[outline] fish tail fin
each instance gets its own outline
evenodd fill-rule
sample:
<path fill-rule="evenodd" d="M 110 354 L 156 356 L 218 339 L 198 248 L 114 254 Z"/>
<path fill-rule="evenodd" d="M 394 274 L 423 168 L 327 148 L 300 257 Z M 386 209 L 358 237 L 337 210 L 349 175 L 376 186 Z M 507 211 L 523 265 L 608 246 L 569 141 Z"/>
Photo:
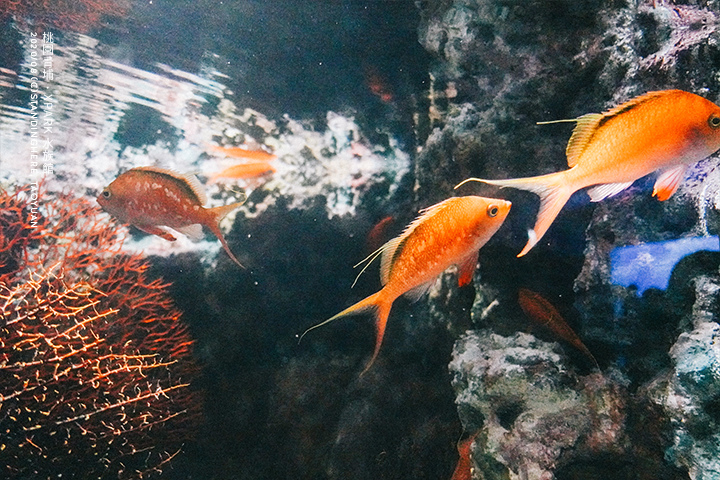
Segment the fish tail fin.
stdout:
<path fill-rule="evenodd" d="M 528 233 L 529 239 L 523 250 L 516 256 L 521 257 L 534 247 L 546 232 L 558 214 L 575 190 L 567 185 L 566 176 L 567 171 L 563 171 L 540 176 L 501 180 L 490 180 L 475 178 L 470 178 L 457 185 L 455 189 L 470 181 L 477 181 L 501 187 L 510 187 L 532 192 L 540 196 L 540 205 L 535 226 Z"/>
<path fill-rule="evenodd" d="M 244 201 L 223 206 L 212 208 L 208 210 L 211 219 L 206 225 L 218 239 L 220 241 L 223 248 L 231 259 L 241 268 L 245 268 L 234 255 L 230 249 L 219 227 L 220 221 L 229 213 L 242 205 L 245 202 Z"/>
<path fill-rule="evenodd" d="M 376 342 L 372 357 L 371 358 L 366 365 L 360 375 L 364 375 L 371 367 L 374 363 L 379 353 L 382 343 L 388 318 L 391 308 L 392 302 L 382 302 L 377 304 L 377 308 L 375 312 L 376 332 Z"/>
<path fill-rule="evenodd" d="M 385 300 L 382 291 L 382 290 L 349 307 L 337 314 L 324 321 L 309 328 L 303 332 L 299 339 L 300 342 L 306 334 L 315 329 L 334 321 L 347 316 L 360 314 L 370 312 L 374 313 L 376 324 L 376 345 L 372 357 L 363 370 L 361 376 L 371 367 L 378 355 L 383 338 L 392 303 Z"/>

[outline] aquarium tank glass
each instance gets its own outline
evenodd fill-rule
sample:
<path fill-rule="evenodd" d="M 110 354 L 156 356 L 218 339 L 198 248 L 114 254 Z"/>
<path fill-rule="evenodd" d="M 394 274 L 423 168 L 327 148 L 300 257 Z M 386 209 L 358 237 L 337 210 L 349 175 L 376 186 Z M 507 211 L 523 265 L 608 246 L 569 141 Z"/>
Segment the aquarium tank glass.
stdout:
<path fill-rule="evenodd" d="M 720 2 L 713 0 L 106 0 L 0 0 L 0 479 L 334 480 L 720 480 L 720 65 Z"/>

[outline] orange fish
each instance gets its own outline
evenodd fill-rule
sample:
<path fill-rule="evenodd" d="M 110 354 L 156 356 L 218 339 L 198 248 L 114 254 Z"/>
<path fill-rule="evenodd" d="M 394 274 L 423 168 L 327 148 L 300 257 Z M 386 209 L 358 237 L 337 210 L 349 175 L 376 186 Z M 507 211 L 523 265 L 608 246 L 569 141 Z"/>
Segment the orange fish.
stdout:
<path fill-rule="evenodd" d="M 212 175 L 208 180 L 208 184 L 214 182 L 221 178 L 246 179 L 256 178 L 276 171 L 272 165 L 266 162 L 249 162 L 232 166 Z"/>
<path fill-rule="evenodd" d="M 383 103 L 391 103 L 394 99 L 394 95 L 386 77 L 384 77 L 376 67 L 370 65 L 365 67 L 364 71 L 366 83 L 371 92 L 380 98 Z"/>
<path fill-rule="evenodd" d="M 376 341 L 374 353 L 362 373 L 368 370 L 378 355 L 391 307 L 396 298 L 404 294 L 416 299 L 423 295 L 445 269 L 452 265 L 457 265 L 459 270 L 459 286 L 465 285 L 471 281 L 478 259 L 478 250 L 490 239 L 503 223 L 511 207 L 510 201 L 474 196 L 467 196 L 447 199 L 422 211 L 420 216 L 409 225 L 401 235 L 389 241 L 359 264 L 368 262 L 364 269 L 376 258 L 381 255 L 380 277 L 384 288 L 325 321 L 306 330 L 301 337 L 316 328 L 345 316 L 367 312 L 374 312 L 376 323 Z"/>
<path fill-rule="evenodd" d="M 214 152 L 222 154 L 226 156 L 268 162 L 277 158 L 277 156 L 262 149 L 248 149 L 241 147 L 224 147 L 212 145 L 209 145 L 209 149 Z"/>
<path fill-rule="evenodd" d="M 377 248 L 383 244 L 388 237 L 386 234 L 388 229 L 396 219 L 392 216 L 386 216 L 373 226 L 366 238 L 365 246 L 365 251 L 368 252 L 376 251 Z"/>
<path fill-rule="evenodd" d="M 457 186 L 472 180 L 503 187 L 512 187 L 530 191 L 540 196 L 540 206 L 535 226 L 528 232 L 529 240 L 517 257 L 526 254 L 543 236 L 559 212 L 573 193 L 583 188 L 593 186 L 588 191 L 592 201 L 596 202 L 616 194 L 627 188 L 636 180 L 657 170 L 662 171 L 655 184 L 653 195 L 663 202 L 673 194 L 682 180 L 688 166 L 711 155 L 720 148 L 720 107 L 698 95 L 678 90 L 648 92 L 602 114 L 587 114 L 575 119 L 542 123 L 572 122 L 576 124 L 566 149 L 569 170 L 534 177 L 502 180 L 468 179 Z"/>
<path fill-rule="evenodd" d="M 242 202 L 214 208 L 204 208 L 207 199 L 202 187 L 194 176 L 179 174 L 170 170 L 148 166 L 134 168 L 120 175 L 104 189 L 97 199 L 102 208 L 122 222 L 130 224 L 147 233 L 159 236 L 170 241 L 176 240 L 173 235 L 161 227 L 169 227 L 179 231 L 193 238 L 202 238 L 202 225 L 207 227 L 220 241 L 223 247 L 232 260 L 242 267 L 229 248 L 219 228 L 219 221 L 230 212 L 240 206 Z"/>
<path fill-rule="evenodd" d="M 451 480 L 472 480 L 472 470 L 471 447 L 479 432 L 478 432 L 473 435 L 460 442 L 457 446 L 459 458 Z"/>
<path fill-rule="evenodd" d="M 519 304 L 526 315 L 534 321 L 547 328 L 555 334 L 575 347 L 588 357 L 595 365 L 599 369 L 598 363 L 592 354 L 563 318 L 553 305 L 539 294 L 527 289 L 521 288 L 518 293 L 518 298 Z"/>

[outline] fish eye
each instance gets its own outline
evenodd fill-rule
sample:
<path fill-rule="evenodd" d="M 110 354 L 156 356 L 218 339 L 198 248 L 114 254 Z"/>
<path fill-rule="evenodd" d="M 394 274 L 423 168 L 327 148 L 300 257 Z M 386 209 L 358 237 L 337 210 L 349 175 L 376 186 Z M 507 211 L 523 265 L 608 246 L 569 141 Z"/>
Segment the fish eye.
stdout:
<path fill-rule="evenodd" d="M 720 127 L 720 115 L 714 114 L 709 117 L 708 121 L 708 125 L 712 128 L 716 128 Z"/>
<path fill-rule="evenodd" d="M 105 198 L 108 199 L 112 196 L 111 195 L 110 191 L 106 190 L 104 190 L 101 195 Z"/>
<path fill-rule="evenodd" d="M 493 217 L 497 216 L 497 215 L 499 212 L 499 208 L 498 206 L 493 204 L 488 206 L 487 211 L 488 216 Z"/>

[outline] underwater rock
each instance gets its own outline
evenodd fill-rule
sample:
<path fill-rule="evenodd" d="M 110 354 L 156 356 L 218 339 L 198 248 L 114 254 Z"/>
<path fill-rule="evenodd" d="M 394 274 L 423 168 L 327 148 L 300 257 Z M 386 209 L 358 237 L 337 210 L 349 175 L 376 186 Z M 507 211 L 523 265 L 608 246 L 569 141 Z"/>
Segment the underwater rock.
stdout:
<path fill-rule="evenodd" d="M 690 331 L 680 334 L 670 351 L 673 366 L 669 373 L 659 376 L 648 388 L 648 394 L 665 412 L 670 419 L 673 432 L 673 444 L 666 452 L 667 457 L 677 465 L 687 469 L 692 480 L 706 480 L 718 478 L 720 473 L 720 326 L 717 322 L 718 298 L 720 291 L 720 277 L 703 275 L 695 278 L 693 282 L 697 300 L 693 306 L 691 317 L 694 328 Z"/>
<path fill-rule="evenodd" d="M 531 335 L 520 333 L 507 337 L 481 330 L 468 332 L 456 342 L 450 369 L 454 376 L 453 385 L 457 396 L 456 401 L 465 429 L 471 434 L 479 429 L 472 457 L 480 474 L 474 478 L 493 479 L 552 479 L 557 468 L 591 454 L 619 454 L 626 448 L 624 388 L 614 380 L 599 373 L 581 377 L 565 366 L 565 358 L 557 349 L 557 345 L 539 340 Z"/>

